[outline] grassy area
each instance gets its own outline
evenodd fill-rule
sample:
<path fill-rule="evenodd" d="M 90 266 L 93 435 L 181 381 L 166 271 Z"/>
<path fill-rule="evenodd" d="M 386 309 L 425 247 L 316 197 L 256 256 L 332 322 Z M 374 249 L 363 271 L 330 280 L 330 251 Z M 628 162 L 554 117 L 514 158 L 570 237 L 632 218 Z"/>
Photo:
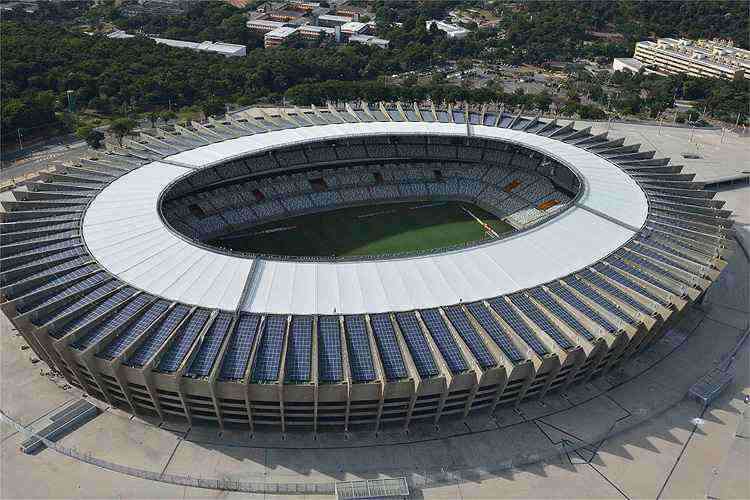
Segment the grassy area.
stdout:
<path fill-rule="evenodd" d="M 481 240 L 484 236 L 484 228 L 461 208 L 464 207 L 489 225 L 499 234 L 511 231 L 512 227 L 482 209 L 463 203 L 452 202 L 430 203 L 411 202 L 348 208 L 291 218 L 255 227 L 249 233 L 232 235 L 213 243 L 240 251 L 299 256 L 359 256 L 421 251 Z"/>

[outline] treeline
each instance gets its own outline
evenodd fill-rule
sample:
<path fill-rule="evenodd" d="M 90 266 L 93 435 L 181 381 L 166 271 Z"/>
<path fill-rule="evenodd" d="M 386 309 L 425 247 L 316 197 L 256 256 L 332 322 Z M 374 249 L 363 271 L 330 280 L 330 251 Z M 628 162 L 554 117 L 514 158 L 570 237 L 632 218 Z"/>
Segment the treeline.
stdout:
<path fill-rule="evenodd" d="M 128 18 L 121 17 L 116 9 L 105 11 L 100 15 L 89 15 L 95 18 L 101 17 L 112 21 L 121 29 L 132 32 L 139 31 L 149 34 L 157 34 L 161 37 L 199 42 L 208 40 L 245 45 L 251 48 L 263 47 L 263 37 L 247 29 L 246 25 L 247 19 L 243 10 L 226 3 L 218 1 L 196 2 L 184 15 L 168 16 L 145 14 Z"/>
<path fill-rule="evenodd" d="M 20 21 L 3 21 L 0 25 L 2 32 L 0 43 L 3 59 L 0 87 L 3 96 L 2 119 L 3 134 L 16 129 L 30 129 L 49 122 L 55 111 L 62 111 L 68 104 L 67 92 L 71 92 L 78 110 L 88 109 L 105 116 L 124 115 L 168 108 L 177 109 L 188 106 L 222 107 L 225 102 L 248 104 L 264 100 L 277 100 L 290 87 L 301 83 L 333 79 L 352 80 L 375 78 L 380 74 L 371 64 L 374 48 L 357 45 L 340 46 L 332 49 L 302 49 L 252 50 L 244 58 L 230 58 L 159 45 L 146 37 L 127 40 L 109 39 L 101 35 L 89 36 L 73 33 L 48 24 Z"/>
<path fill-rule="evenodd" d="M 636 42 L 654 37 L 721 38 L 733 39 L 738 46 L 748 48 L 748 4 L 746 0 L 677 0 L 563 1 L 548 0 L 524 2 L 521 10 L 510 6 L 518 2 L 503 1 L 495 4 L 496 11 L 503 14 L 502 26 L 506 31 L 505 40 L 492 40 L 488 45 L 488 52 L 516 63 L 540 63 L 551 60 L 568 60 L 584 57 L 624 57 L 632 54 Z M 599 33 L 614 35 L 609 38 L 599 37 Z"/>
<path fill-rule="evenodd" d="M 653 118 L 674 104 L 675 98 L 696 101 L 701 105 L 700 112 L 719 120 L 735 123 L 739 115 L 739 124 L 749 123 L 750 101 L 750 80 L 743 78 L 732 80 L 721 80 L 690 77 L 685 75 L 674 75 L 663 77 L 655 75 L 633 74 L 615 72 L 611 82 L 618 88 L 614 98 L 610 98 L 612 104 L 624 114 L 636 114 L 648 110 L 649 115 Z M 607 96 L 597 96 L 597 101 L 606 106 Z"/>
<path fill-rule="evenodd" d="M 748 123 L 750 106 L 750 81 L 743 79 L 733 81 L 697 78 L 680 75 L 666 77 L 616 72 L 609 78 L 603 75 L 598 76 L 582 71 L 573 78 L 565 96 L 554 99 L 547 91 L 530 95 L 518 90 L 512 93 L 505 92 L 501 87 L 493 86 L 475 89 L 463 86 L 438 84 L 418 84 L 392 85 L 383 80 L 367 81 L 339 81 L 333 80 L 299 84 L 289 89 L 284 95 L 291 103 L 302 106 L 321 105 L 329 101 L 412 101 L 431 100 L 435 102 L 466 102 L 474 104 L 492 103 L 532 111 L 546 112 L 554 111 L 567 116 L 577 116 L 582 119 L 604 119 L 608 116 L 649 115 L 652 119 L 673 106 L 675 99 L 697 100 L 707 116 L 728 122 L 736 122 L 739 113 L 739 123 Z"/>
<path fill-rule="evenodd" d="M 55 93 L 50 91 L 37 91 L 18 97 L 3 97 L 0 107 L 0 130 L 2 130 L 2 137 L 0 144 L 14 143 L 28 136 L 46 136 L 65 131 L 70 127 L 57 118 L 55 112 L 60 106 L 59 100 Z"/>
<path fill-rule="evenodd" d="M 279 102 L 284 96 L 301 105 L 329 100 L 417 100 L 430 98 L 436 101 L 500 102 L 532 109 L 544 109 L 550 95 L 505 94 L 497 85 L 482 89 L 412 82 L 397 86 L 383 83 L 386 76 L 432 67 L 447 60 L 479 59 L 519 63 L 566 60 L 589 55 L 608 57 L 630 53 L 627 45 L 648 35 L 733 36 L 739 44 L 746 44 L 746 1 L 698 2 L 691 1 L 637 2 L 516 2 L 513 8 L 503 2 L 491 4 L 503 21 L 497 31 L 481 30 L 461 41 L 447 40 L 443 32 L 425 27 L 424 21 L 456 6 L 455 2 L 382 2 L 375 4 L 380 34 L 392 40 L 391 48 L 384 50 L 357 44 L 299 48 L 256 49 L 241 23 L 241 11 L 219 2 L 201 2 L 185 16 L 129 21 L 119 18 L 115 5 L 104 3 L 85 11 L 83 2 L 72 3 L 70 12 L 53 2 L 42 2 L 36 15 L 8 12 L 0 24 L 2 122 L 3 143 L 21 132 L 71 127 L 60 120 L 71 96 L 77 110 L 89 110 L 107 118 L 189 107 L 201 109 L 206 115 L 222 111 L 224 103 Z M 616 93 L 606 90 L 603 80 L 590 79 L 583 72 L 560 105 L 577 115 L 595 117 L 604 109 L 623 114 L 658 113 L 670 106 L 675 97 L 701 99 L 714 117 L 734 122 L 737 112 L 748 111 L 748 81 L 736 82 L 616 75 L 608 85 L 618 88 Z M 80 14 L 93 23 L 112 18 L 125 27 L 159 31 L 164 35 L 197 40 L 210 39 L 248 43 L 251 49 L 245 58 L 230 58 L 160 45 L 144 37 L 127 40 L 85 35 L 62 28 L 56 17 L 67 23 Z M 626 39 L 620 43 L 592 39 L 591 31 L 623 31 Z"/>
<path fill-rule="evenodd" d="M 285 95 L 292 103 L 300 106 L 321 105 L 329 101 L 366 101 L 371 102 L 400 100 L 405 102 L 431 100 L 436 103 L 449 102 L 465 102 L 473 104 L 495 103 L 532 110 L 548 111 L 553 101 L 550 93 L 526 94 L 522 92 L 506 93 L 501 89 L 483 88 L 475 89 L 454 85 L 429 84 L 421 85 L 392 85 L 382 81 L 330 81 L 300 84 L 289 89 Z"/>
<path fill-rule="evenodd" d="M 288 89 L 299 84 L 333 80 L 344 82 L 376 79 L 380 76 L 428 67 L 471 46 L 471 41 L 448 44 L 442 32 L 428 31 L 423 24 L 412 24 L 420 40 L 402 47 L 386 50 L 357 44 L 339 45 L 329 48 L 286 48 L 250 50 L 245 58 L 230 58 L 160 45 L 145 37 L 125 40 L 108 38 L 102 35 L 82 35 L 50 24 L 19 19 L 14 21 L 2 21 L 0 45 L 3 55 L 3 68 L 0 85 L 4 100 L 18 99 L 4 109 L 2 124 L 4 129 L 31 128 L 47 122 L 51 112 L 64 110 L 68 103 L 67 93 L 71 91 L 77 110 L 86 109 L 105 116 L 124 115 L 168 108 L 178 109 L 189 105 L 219 110 L 226 102 L 244 104 L 279 100 Z M 46 99 L 44 112 L 32 113 L 17 111 L 35 108 L 39 93 L 51 93 L 53 99 Z"/>

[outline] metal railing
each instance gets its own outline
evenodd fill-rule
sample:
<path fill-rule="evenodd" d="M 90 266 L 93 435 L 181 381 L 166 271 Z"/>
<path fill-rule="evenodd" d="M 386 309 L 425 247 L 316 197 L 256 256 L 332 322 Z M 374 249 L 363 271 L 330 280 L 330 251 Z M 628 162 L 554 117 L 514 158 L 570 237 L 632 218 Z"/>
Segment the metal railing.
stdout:
<path fill-rule="evenodd" d="M 335 491 L 333 482 L 319 483 L 309 482 L 299 483 L 293 482 L 285 483 L 258 481 L 244 481 L 227 478 L 198 478 L 190 476 L 162 473 L 115 463 L 94 456 L 88 452 L 82 452 L 74 448 L 64 447 L 37 434 L 0 411 L 0 421 L 6 422 L 28 438 L 37 439 L 47 447 L 61 454 L 104 469 L 143 479 L 199 488 L 252 493 L 277 494 L 326 494 L 333 495 Z"/>

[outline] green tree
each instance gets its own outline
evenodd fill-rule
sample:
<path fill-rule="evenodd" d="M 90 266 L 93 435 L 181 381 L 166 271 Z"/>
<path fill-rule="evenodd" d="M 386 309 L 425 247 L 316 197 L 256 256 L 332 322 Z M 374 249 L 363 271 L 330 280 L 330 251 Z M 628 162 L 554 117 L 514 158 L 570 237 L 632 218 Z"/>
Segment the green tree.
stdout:
<path fill-rule="evenodd" d="M 158 120 L 160 115 L 157 111 L 153 111 L 148 114 L 148 118 L 151 124 L 151 128 L 156 128 L 156 124 Z"/>
<path fill-rule="evenodd" d="M 444 84 L 446 81 L 446 77 L 444 73 L 438 72 L 434 72 L 431 76 L 430 80 L 432 85 L 437 85 Z"/>
<path fill-rule="evenodd" d="M 105 137 L 103 133 L 90 126 L 83 126 L 76 129 L 76 136 L 81 139 L 86 141 L 88 145 L 94 149 L 100 149 L 103 141 Z"/>
<path fill-rule="evenodd" d="M 532 103 L 535 108 L 543 112 L 547 112 L 552 104 L 552 97 L 548 92 L 544 91 L 540 93 L 533 95 Z"/>
<path fill-rule="evenodd" d="M 113 121 L 110 127 L 110 131 L 117 137 L 119 145 L 122 146 L 122 141 L 125 136 L 129 134 L 135 129 L 136 125 L 135 121 L 129 118 L 120 118 Z"/>
<path fill-rule="evenodd" d="M 161 112 L 160 111 L 159 116 L 165 124 L 172 120 L 176 119 L 178 115 L 174 112 L 170 110 L 165 110 Z"/>
<path fill-rule="evenodd" d="M 221 114 L 225 111 L 225 107 L 224 103 L 220 100 L 214 97 L 212 97 L 205 101 L 201 105 L 201 110 L 203 114 L 206 119 L 210 116 L 216 116 Z"/>

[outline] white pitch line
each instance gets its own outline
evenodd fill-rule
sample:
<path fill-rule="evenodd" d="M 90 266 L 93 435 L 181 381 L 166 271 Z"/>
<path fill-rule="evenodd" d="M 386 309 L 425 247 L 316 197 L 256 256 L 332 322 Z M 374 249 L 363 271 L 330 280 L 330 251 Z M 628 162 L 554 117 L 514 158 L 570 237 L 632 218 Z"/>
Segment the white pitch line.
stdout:
<path fill-rule="evenodd" d="M 499 238 L 499 235 L 488 225 L 490 224 L 485 223 L 480 219 L 474 215 L 471 211 L 462 206 L 461 205 L 461 209 L 470 216 L 488 232 L 495 238 Z"/>

